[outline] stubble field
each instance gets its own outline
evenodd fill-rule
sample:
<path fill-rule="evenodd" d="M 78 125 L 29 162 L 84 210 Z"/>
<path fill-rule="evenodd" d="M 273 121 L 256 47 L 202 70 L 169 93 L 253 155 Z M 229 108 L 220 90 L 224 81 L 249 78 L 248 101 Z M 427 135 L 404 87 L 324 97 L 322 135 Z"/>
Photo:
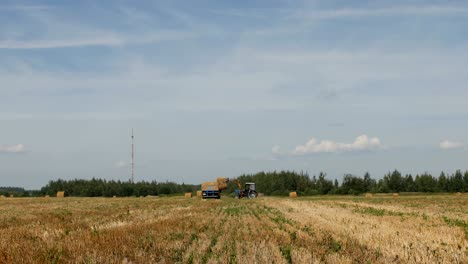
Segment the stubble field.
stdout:
<path fill-rule="evenodd" d="M 205 201 L 195 198 L 172 197 L 166 198 L 6 198 L 0 199 L 0 263 L 246 263 L 468 263 L 468 195 L 436 195 L 432 196 L 375 196 L 371 198 L 329 196 L 297 199 L 264 197 L 254 200 L 238 200 L 230 198 Z"/>

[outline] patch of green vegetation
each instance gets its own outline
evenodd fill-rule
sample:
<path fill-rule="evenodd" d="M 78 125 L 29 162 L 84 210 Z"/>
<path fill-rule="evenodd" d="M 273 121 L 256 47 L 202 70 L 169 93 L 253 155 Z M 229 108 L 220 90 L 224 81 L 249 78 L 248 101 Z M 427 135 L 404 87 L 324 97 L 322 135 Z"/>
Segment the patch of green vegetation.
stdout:
<path fill-rule="evenodd" d="M 175 249 L 172 254 L 171 259 L 172 263 L 182 263 L 183 259 L 183 250 L 179 249 Z"/>
<path fill-rule="evenodd" d="M 429 220 L 429 216 L 425 213 L 422 213 L 421 217 L 422 215 L 422 217 L 425 221 Z"/>
<path fill-rule="evenodd" d="M 57 209 L 53 212 L 53 216 L 58 219 L 62 221 L 64 221 L 69 218 L 72 214 L 72 212 L 66 209 L 60 208 L 58 209 Z"/>
<path fill-rule="evenodd" d="M 333 239 L 330 242 L 330 249 L 334 252 L 338 252 L 340 251 L 342 247 L 341 243 Z"/>
<path fill-rule="evenodd" d="M 443 220 L 450 226 L 456 226 L 464 228 L 468 228 L 468 223 L 463 220 L 459 219 L 455 219 L 449 218 L 445 216 L 442 216 Z"/>
<path fill-rule="evenodd" d="M 227 215 L 231 216 L 235 216 L 240 215 L 245 212 L 245 208 L 243 207 L 228 207 L 224 209 L 224 211 Z"/>
<path fill-rule="evenodd" d="M 97 235 L 95 236 L 99 235 L 99 231 L 96 225 L 93 225 L 91 230 L 91 234 L 93 235 Z"/>
<path fill-rule="evenodd" d="M 49 263 L 55 264 L 60 263 L 61 257 L 62 259 L 63 252 L 62 250 L 55 247 L 54 247 L 47 250 L 47 254 L 46 259 L 48 264 Z"/>
<path fill-rule="evenodd" d="M 190 243 L 193 243 L 194 241 L 198 241 L 198 237 L 197 234 L 192 233 L 190 239 Z"/>
<path fill-rule="evenodd" d="M 281 215 L 275 215 L 275 216 L 271 218 L 272 221 L 278 224 L 288 223 L 288 219 Z"/>
<path fill-rule="evenodd" d="M 283 256 L 287 262 L 288 263 L 292 263 L 291 248 L 291 246 L 287 245 L 289 246 L 284 246 L 280 247 L 280 250 Z"/>
<path fill-rule="evenodd" d="M 314 234 L 311 228 L 309 227 L 311 226 L 305 226 L 301 228 L 302 231 L 306 233 L 310 236 L 313 237 L 314 235 Z"/>
<path fill-rule="evenodd" d="M 328 248 L 329 251 L 334 252 L 338 252 L 342 249 L 342 245 L 341 242 L 337 241 L 329 232 L 325 231 L 322 230 L 321 233 L 323 234 L 323 238 L 321 242 L 320 241 L 320 245 L 322 245 L 327 248 Z"/>
<path fill-rule="evenodd" d="M 257 210 L 257 208 L 251 208 L 251 211 L 254 216 L 259 220 L 261 220 L 259 213 Z"/>
<path fill-rule="evenodd" d="M 355 212 L 363 214 L 368 214 L 378 216 L 384 216 L 386 211 L 387 210 L 381 209 L 379 209 L 371 207 L 366 207 L 362 208 L 359 208 L 354 210 L 353 212 Z"/>
<path fill-rule="evenodd" d="M 215 246 L 216 244 L 217 242 L 218 244 L 218 238 L 216 235 L 215 237 L 211 238 L 210 246 L 209 250 L 211 251 L 211 248 Z"/>
<path fill-rule="evenodd" d="M 191 252 L 188 259 L 187 258 L 187 263 L 189 264 L 193 264 L 194 260 L 194 256 L 193 252 Z"/>
<path fill-rule="evenodd" d="M 443 216 L 443 220 L 450 226 L 455 226 L 460 227 L 464 229 L 465 237 L 466 238 L 468 239 L 468 223 L 463 220 L 459 219 L 447 218 L 449 217 Z"/>
<path fill-rule="evenodd" d="M 138 245 L 142 250 L 146 252 L 150 251 L 153 247 L 155 243 L 155 238 L 154 236 L 150 231 L 143 236 L 138 237 Z"/>
<path fill-rule="evenodd" d="M 184 233 L 178 232 L 174 232 L 176 233 L 172 233 L 170 236 L 170 240 L 182 240 L 184 237 Z"/>
<path fill-rule="evenodd" d="M 229 258 L 229 263 L 232 264 L 237 263 L 236 249 L 235 245 L 235 241 L 234 241 L 230 244 L 231 250 L 231 252 Z"/>
<path fill-rule="evenodd" d="M 382 216 L 386 215 L 391 216 L 398 216 L 402 217 L 402 221 L 405 215 L 414 216 L 418 216 L 418 214 L 416 213 L 405 213 L 397 211 L 392 211 L 378 208 L 370 207 L 363 207 L 359 208 L 359 207 L 352 211 L 355 212 L 363 214 L 368 214 L 378 216 Z"/>

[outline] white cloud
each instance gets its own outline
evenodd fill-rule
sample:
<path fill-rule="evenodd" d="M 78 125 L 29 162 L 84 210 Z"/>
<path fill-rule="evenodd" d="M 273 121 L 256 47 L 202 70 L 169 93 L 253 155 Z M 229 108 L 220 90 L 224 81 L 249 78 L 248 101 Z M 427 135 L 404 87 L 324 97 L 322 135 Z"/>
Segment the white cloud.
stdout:
<path fill-rule="evenodd" d="M 272 154 L 276 155 L 281 154 L 280 146 L 276 145 L 272 147 Z"/>
<path fill-rule="evenodd" d="M 341 143 L 328 140 L 323 140 L 319 142 L 314 138 L 310 139 L 305 145 L 300 145 L 296 147 L 293 153 L 297 155 L 313 153 L 332 153 L 343 152 L 364 151 L 375 150 L 381 148 L 382 146 L 379 138 L 375 137 L 370 138 L 366 135 L 362 135 L 357 137 L 353 143 Z"/>
<path fill-rule="evenodd" d="M 128 164 L 127 162 L 123 161 L 118 161 L 114 163 L 114 166 L 117 168 L 122 168 L 127 166 Z"/>
<path fill-rule="evenodd" d="M 464 144 L 460 142 L 455 142 L 447 140 L 443 140 L 445 141 L 441 141 L 439 147 L 444 150 L 452 149 L 456 149 L 463 148 Z"/>
<path fill-rule="evenodd" d="M 0 146 L 0 153 L 22 153 L 26 151 L 26 149 L 24 145 L 22 144 L 15 144 L 17 145 L 5 146 Z"/>

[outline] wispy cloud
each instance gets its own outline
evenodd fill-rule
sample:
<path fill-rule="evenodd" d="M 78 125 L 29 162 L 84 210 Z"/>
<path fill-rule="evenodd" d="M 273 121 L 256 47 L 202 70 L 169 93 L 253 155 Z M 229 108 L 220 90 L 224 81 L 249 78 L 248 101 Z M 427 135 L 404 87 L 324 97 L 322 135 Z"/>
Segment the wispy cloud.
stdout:
<path fill-rule="evenodd" d="M 17 144 L 15 145 L 8 145 L 0 146 L 0 153 L 21 153 L 26 152 L 26 150 L 25 145 L 21 144 Z"/>
<path fill-rule="evenodd" d="M 54 7 L 46 5 L 0 5 L 0 12 L 1 10 L 12 11 L 37 11 L 48 10 Z"/>
<path fill-rule="evenodd" d="M 97 38 L 83 39 L 73 39 L 51 40 L 42 40 L 20 41 L 13 40 L 5 41 L 0 41 L 0 49 L 38 49 L 61 48 L 74 47 L 97 46 L 115 46 L 124 44 L 124 40 L 117 37 L 95 37 Z"/>
<path fill-rule="evenodd" d="M 148 26 L 156 21 L 148 21 L 144 22 L 141 20 L 142 14 L 150 14 L 146 12 L 129 12 L 127 8 L 106 9 L 102 8 L 98 8 L 92 11 L 105 17 L 118 19 L 119 23 L 126 26 L 120 26 L 110 27 L 104 23 L 105 19 L 98 19 L 90 26 L 89 21 L 84 21 L 72 15 L 68 16 L 66 14 L 71 11 L 63 8 L 53 8 L 46 6 L 23 6 L 0 6 L 0 10 L 18 10 L 19 19 L 0 35 L 0 49 L 43 49 L 100 46 L 104 46 L 111 47 L 115 46 L 149 44 L 153 43 L 190 38 L 208 33 L 205 31 L 198 31 L 185 28 L 162 28 L 154 25 Z M 33 28 L 36 34 L 30 34 Z"/>
<path fill-rule="evenodd" d="M 297 146 L 293 152 L 293 154 L 298 155 L 308 154 L 315 153 L 336 153 L 343 152 L 366 151 L 375 150 L 381 148 L 382 146 L 379 138 L 375 137 L 370 138 L 366 135 L 362 135 L 357 137 L 353 143 L 341 143 L 329 140 L 323 140 L 319 142 L 314 138 L 310 139 L 306 144 Z"/>
<path fill-rule="evenodd" d="M 460 15 L 464 15 L 468 14 L 468 8 L 463 6 L 449 5 L 423 5 L 419 6 L 403 5 L 396 5 L 394 6 L 369 8 L 348 8 L 328 9 L 306 8 L 261 8 L 239 9 L 211 10 L 211 12 L 227 16 L 257 19 L 270 19 L 272 13 L 279 17 L 285 21 L 296 21 L 300 20 L 304 21 L 342 19 L 360 17 L 358 18 L 372 17 L 395 16 L 439 16 Z"/>
<path fill-rule="evenodd" d="M 464 144 L 462 142 L 458 142 L 447 140 L 442 140 L 439 145 L 440 149 L 446 150 L 455 149 L 459 149 L 464 147 Z"/>
<path fill-rule="evenodd" d="M 276 145 L 272 147 L 272 153 L 273 155 L 277 155 L 281 154 L 281 150 L 280 146 Z"/>
<path fill-rule="evenodd" d="M 121 36 L 114 34 L 107 34 L 110 36 L 101 36 L 77 38 L 50 39 L 44 40 L 36 40 L 22 41 L 12 40 L 0 41 L 0 49 L 40 49 L 63 48 L 77 47 L 96 46 L 117 46 L 139 44 L 147 44 L 189 38 L 195 36 L 195 34 L 189 33 L 167 32 L 162 33 L 151 34 L 144 36 L 137 36 L 125 35 Z"/>
<path fill-rule="evenodd" d="M 429 5 L 427 6 L 399 6 L 379 8 L 350 8 L 330 10 L 326 10 L 298 11 L 302 16 L 311 19 L 333 19 L 355 17 L 367 17 L 371 16 L 375 17 L 380 16 L 394 16 L 407 15 L 430 16 L 450 15 L 463 14 L 468 14 L 468 8 L 455 6 Z"/>
<path fill-rule="evenodd" d="M 114 167 L 117 168 L 121 168 L 129 166 L 127 165 L 129 164 L 125 161 L 118 161 L 114 163 Z"/>

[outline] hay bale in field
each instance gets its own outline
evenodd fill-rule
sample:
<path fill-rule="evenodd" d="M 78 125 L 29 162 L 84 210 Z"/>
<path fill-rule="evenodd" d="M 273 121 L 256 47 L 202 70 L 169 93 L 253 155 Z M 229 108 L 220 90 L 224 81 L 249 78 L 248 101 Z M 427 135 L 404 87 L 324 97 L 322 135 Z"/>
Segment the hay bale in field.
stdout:
<path fill-rule="evenodd" d="M 459 192 L 456 193 L 457 196 L 461 196 L 463 194 Z"/>
<path fill-rule="evenodd" d="M 191 198 L 192 197 L 192 193 L 190 192 L 186 193 L 185 194 L 186 199 L 187 198 Z"/>
<path fill-rule="evenodd" d="M 374 197 L 373 196 L 373 194 L 371 193 L 365 193 L 365 197 L 368 198 Z"/>
<path fill-rule="evenodd" d="M 264 193 L 258 193 L 258 196 L 256 197 L 264 197 Z"/>
<path fill-rule="evenodd" d="M 5 198 L 5 196 L 3 195 L 1 195 L 0 198 Z"/>
<path fill-rule="evenodd" d="M 113 198 L 116 198 L 118 196 L 114 195 L 113 194 Z"/>
<path fill-rule="evenodd" d="M 290 192 L 289 195 L 289 197 L 294 198 L 298 197 L 297 192 Z"/>
<path fill-rule="evenodd" d="M 393 197 L 397 197 L 401 195 L 398 193 L 393 193 L 392 195 Z"/>
<path fill-rule="evenodd" d="M 58 191 L 56 195 L 57 198 L 61 198 L 65 197 L 65 192 L 63 191 Z"/>
<path fill-rule="evenodd" d="M 45 195 L 45 198 L 49 198 L 51 196 L 49 195 Z"/>
<path fill-rule="evenodd" d="M 196 194 L 196 196 L 201 198 L 202 196 L 202 191 L 200 190 L 198 190 Z"/>
<path fill-rule="evenodd" d="M 9 197 L 12 198 L 15 196 L 12 194 L 10 194 Z"/>

